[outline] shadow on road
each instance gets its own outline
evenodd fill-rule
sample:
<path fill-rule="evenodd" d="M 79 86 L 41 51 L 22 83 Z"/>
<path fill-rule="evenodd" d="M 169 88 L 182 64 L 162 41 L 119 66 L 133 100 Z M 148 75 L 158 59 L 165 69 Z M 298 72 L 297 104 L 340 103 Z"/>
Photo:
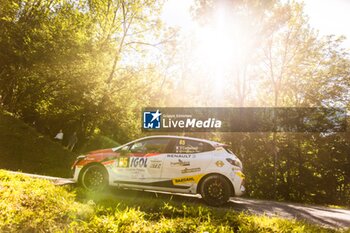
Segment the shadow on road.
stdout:
<path fill-rule="evenodd" d="M 243 198 L 233 198 L 230 205 L 232 208 L 238 211 L 247 211 L 254 214 L 264 214 L 270 216 L 278 216 L 286 218 L 294 218 L 330 227 L 350 227 L 350 210 L 340 209 L 336 209 L 324 207 L 317 206 L 305 205 L 294 203 L 281 202 L 260 200 L 249 199 Z"/>
<path fill-rule="evenodd" d="M 231 209 L 235 211 L 244 212 L 260 215 L 275 216 L 292 219 L 293 218 L 321 225 L 326 227 L 337 228 L 346 228 L 350 227 L 350 210 L 329 208 L 320 206 L 302 205 L 303 204 L 269 201 L 235 197 L 231 199 L 229 203 L 222 207 L 217 207 L 214 209 Z M 139 197 L 151 199 L 149 200 L 159 199 L 165 202 L 172 201 L 180 203 L 190 203 L 204 204 L 199 195 L 174 194 L 149 192 L 132 190 L 127 190 L 113 189 L 112 192 L 116 197 L 120 197 L 137 200 Z"/>

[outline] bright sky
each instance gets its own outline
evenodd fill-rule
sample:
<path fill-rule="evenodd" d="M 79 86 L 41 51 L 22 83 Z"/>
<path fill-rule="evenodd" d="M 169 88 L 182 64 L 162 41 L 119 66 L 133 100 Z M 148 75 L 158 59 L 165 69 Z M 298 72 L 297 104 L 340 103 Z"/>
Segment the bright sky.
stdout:
<path fill-rule="evenodd" d="M 170 25 L 170 26 L 189 27 L 192 21 L 192 19 L 190 14 L 190 10 L 191 4 L 195 1 L 191 0 L 167 0 L 163 10 L 162 17 L 166 23 Z"/>
<path fill-rule="evenodd" d="M 321 34 L 326 34 L 343 35 L 347 37 L 346 41 L 344 45 L 348 48 L 350 48 L 350 29 L 349 25 L 350 19 L 350 0 L 305 0 L 305 12 L 309 15 L 310 19 L 310 24 L 317 29 L 319 29 Z"/>
<path fill-rule="evenodd" d="M 350 25 L 349 27 L 350 19 L 350 0 L 305 0 L 305 10 L 307 15 L 309 15 L 310 21 L 311 26 L 319 30 L 322 35 L 332 34 L 337 35 L 345 35 L 347 38 L 344 44 L 345 47 L 350 48 Z M 193 24 L 189 10 L 193 0 L 168 0 L 165 6 L 163 13 L 163 18 L 169 25 L 173 26 L 177 26 L 181 27 L 185 29 L 193 26 Z"/>

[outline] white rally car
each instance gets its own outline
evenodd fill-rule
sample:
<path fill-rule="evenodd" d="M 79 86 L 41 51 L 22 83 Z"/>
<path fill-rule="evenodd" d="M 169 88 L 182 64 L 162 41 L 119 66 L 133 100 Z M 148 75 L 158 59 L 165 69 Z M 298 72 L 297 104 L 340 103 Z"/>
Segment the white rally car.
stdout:
<path fill-rule="evenodd" d="M 211 205 L 221 205 L 227 202 L 231 196 L 239 196 L 243 194 L 245 190 L 244 185 L 244 175 L 242 172 L 242 163 L 233 152 L 229 150 L 226 145 L 211 141 L 195 138 L 176 136 L 151 136 L 139 139 L 115 148 L 93 151 L 85 155 L 79 156 L 73 165 L 74 180 L 87 189 L 92 190 L 101 190 L 105 188 L 109 185 L 125 188 L 181 193 L 200 194 L 205 201 Z"/>

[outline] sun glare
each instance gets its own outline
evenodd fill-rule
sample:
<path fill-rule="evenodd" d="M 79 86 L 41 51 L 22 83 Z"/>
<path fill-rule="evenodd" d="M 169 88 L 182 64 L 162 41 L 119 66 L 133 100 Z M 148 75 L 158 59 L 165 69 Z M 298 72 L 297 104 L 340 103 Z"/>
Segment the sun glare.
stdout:
<path fill-rule="evenodd" d="M 249 22 L 243 22 L 241 18 L 235 16 L 225 8 L 219 9 L 211 16 L 209 24 L 205 25 L 199 23 L 191 17 L 190 10 L 193 1 L 185 1 L 181 0 L 175 1 L 170 0 L 165 6 L 163 19 L 171 26 L 177 27 L 191 37 L 195 42 L 193 46 L 187 50 L 190 55 L 199 67 L 204 75 L 200 77 L 203 82 L 209 82 L 212 88 L 211 90 L 217 99 L 223 99 L 224 90 L 232 84 L 231 74 L 249 57 L 250 42 L 249 44 L 249 32 L 246 27 Z"/>
<path fill-rule="evenodd" d="M 228 30 L 227 28 L 233 26 L 229 25 L 223 25 L 216 28 L 204 28 L 198 27 L 196 32 L 199 41 L 197 49 L 202 56 L 204 64 L 213 68 L 219 67 L 224 69 L 239 63 L 243 55 L 245 55 L 246 50 L 246 46 L 242 37 L 243 33 L 240 32 L 239 27 L 234 30 Z"/>
<path fill-rule="evenodd" d="M 218 12 L 215 16 L 213 25 L 204 26 L 198 25 L 195 29 L 195 33 L 198 43 L 196 47 L 197 58 L 202 65 L 211 75 L 211 81 L 215 84 L 213 87 L 214 95 L 218 98 L 223 98 L 223 90 L 229 85 L 230 75 L 234 72 L 247 57 L 249 43 L 247 40 L 247 33 L 241 25 L 245 25 L 237 19 L 227 16 L 223 12 Z"/>

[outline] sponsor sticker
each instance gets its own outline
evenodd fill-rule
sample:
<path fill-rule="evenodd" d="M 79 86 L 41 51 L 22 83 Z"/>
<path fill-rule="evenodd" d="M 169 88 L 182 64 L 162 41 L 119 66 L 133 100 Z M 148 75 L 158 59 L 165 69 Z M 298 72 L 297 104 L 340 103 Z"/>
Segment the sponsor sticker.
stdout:
<path fill-rule="evenodd" d="M 201 171 L 201 168 L 186 168 L 182 170 L 181 169 L 181 173 L 188 173 L 197 172 Z"/>
<path fill-rule="evenodd" d="M 203 178 L 203 174 L 199 174 L 201 175 L 189 176 L 176 178 L 172 180 L 172 183 L 175 185 L 187 183 L 198 183 L 201 178 L 202 176 Z"/>
<path fill-rule="evenodd" d="M 170 166 L 174 167 L 181 166 L 190 166 L 190 162 L 188 161 L 184 161 L 180 159 L 178 159 L 178 162 L 170 162 Z"/>
<path fill-rule="evenodd" d="M 168 154 L 167 157 L 170 158 L 191 158 L 192 155 L 188 154 Z"/>
<path fill-rule="evenodd" d="M 136 167 L 143 168 L 147 167 L 147 158 L 133 157 L 132 157 L 129 164 L 129 167 Z"/>
<path fill-rule="evenodd" d="M 215 164 L 217 165 L 215 166 L 222 167 L 224 166 L 224 162 L 221 161 L 221 160 L 218 160 L 218 162 L 217 160 Z"/>
<path fill-rule="evenodd" d="M 127 168 L 129 165 L 129 157 L 121 157 L 117 159 L 117 167 L 122 168 Z"/>
<path fill-rule="evenodd" d="M 238 176 L 243 179 L 245 178 L 245 176 L 241 171 L 237 171 L 236 174 Z"/>
<path fill-rule="evenodd" d="M 150 166 L 150 168 L 160 169 L 161 167 L 161 163 L 151 163 Z"/>
<path fill-rule="evenodd" d="M 105 161 L 101 163 L 104 165 L 110 165 L 114 163 L 116 161 L 112 160 L 108 160 L 110 161 Z"/>
<path fill-rule="evenodd" d="M 146 168 L 147 166 L 147 158 L 141 157 L 121 157 L 117 159 L 117 167 L 122 168 Z"/>
<path fill-rule="evenodd" d="M 163 160 L 155 159 L 151 159 L 150 162 L 153 163 L 161 163 L 162 161 Z"/>
<path fill-rule="evenodd" d="M 160 160 L 155 160 L 154 159 L 150 160 L 149 168 L 150 167 L 151 168 L 160 169 L 162 165 L 162 161 Z"/>
<path fill-rule="evenodd" d="M 182 178 L 174 179 L 174 182 L 177 183 L 183 183 L 195 181 L 193 177 L 186 177 Z"/>

